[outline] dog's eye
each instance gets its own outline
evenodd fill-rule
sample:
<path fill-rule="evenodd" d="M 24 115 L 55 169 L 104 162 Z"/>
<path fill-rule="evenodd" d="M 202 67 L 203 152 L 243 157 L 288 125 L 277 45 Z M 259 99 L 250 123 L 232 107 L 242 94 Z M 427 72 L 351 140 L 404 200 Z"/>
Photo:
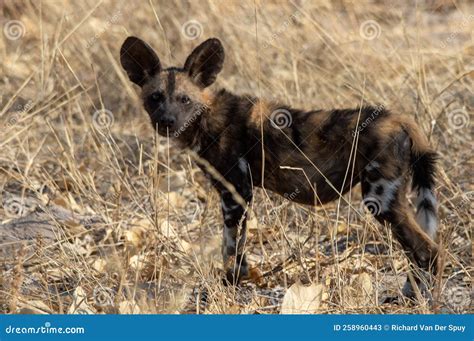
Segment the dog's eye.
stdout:
<path fill-rule="evenodd" d="M 179 101 L 184 104 L 188 104 L 192 101 L 190 99 L 187 95 L 183 95 L 179 97 Z"/>
<path fill-rule="evenodd" d="M 157 91 L 157 92 L 152 93 L 150 97 L 153 101 L 158 102 L 162 102 L 164 100 L 164 96 L 162 92 Z"/>

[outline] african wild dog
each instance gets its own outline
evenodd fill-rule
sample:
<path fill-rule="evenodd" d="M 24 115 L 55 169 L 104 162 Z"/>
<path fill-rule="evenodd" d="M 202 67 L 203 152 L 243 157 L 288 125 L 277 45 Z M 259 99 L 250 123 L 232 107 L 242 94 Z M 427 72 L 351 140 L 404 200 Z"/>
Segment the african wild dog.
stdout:
<path fill-rule="evenodd" d="M 378 221 L 390 223 L 392 231 L 412 261 L 422 269 L 434 271 L 437 247 L 433 240 L 437 230 L 436 201 L 433 192 L 436 154 L 430 147 L 426 138 L 411 118 L 394 114 L 382 108 L 363 107 L 355 109 L 302 111 L 254 97 L 236 95 L 224 89 L 213 91 L 208 89 L 222 69 L 224 60 L 224 49 L 219 39 L 209 39 L 194 49 L 182 67 L 163 68 L 157 55 L 149 45 L 135 37 L 128 37 L 122 45 L 120 53 L 121 63 L 131 81 L 140 86 L 142 100 L 154 126 L 160 135 L 169 136 L 183 147 L 192 149 L 215 170 L 213 174 L 207 167 L 201 166 L 220 194 L 224 221 L 223 254 L 227 278 L 233 284 L 248 274 L 248 266 L 243 252 L 245 240 L 247 206 L 252 199 L 252 186 L 262 187 L 282 195 L 292 193 L 290 200 L 304 204 L 323 204 L 337 199 L 360 181 L 364 201 Z M 412 211 L 406 198 L 411 180 L 418 195 L 416 216 Z M 370 124 L 363 126 L 359 124 L 370 119 Z M 406 284 L 406 294 L 412 289 Z"/>

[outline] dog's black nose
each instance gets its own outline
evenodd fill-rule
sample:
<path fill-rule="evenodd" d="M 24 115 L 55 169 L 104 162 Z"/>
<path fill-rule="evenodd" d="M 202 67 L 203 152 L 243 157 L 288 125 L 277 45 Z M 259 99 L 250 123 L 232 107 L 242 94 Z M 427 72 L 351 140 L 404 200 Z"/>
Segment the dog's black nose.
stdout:
<path fill-rule="evenodd" d="M 158 123 L 161 126 L 164 128 L 170 128 L 174 125 L 176 121 L 175 117 L 167 115 L 162 115 L 164 116 L 161 116 Z"/>

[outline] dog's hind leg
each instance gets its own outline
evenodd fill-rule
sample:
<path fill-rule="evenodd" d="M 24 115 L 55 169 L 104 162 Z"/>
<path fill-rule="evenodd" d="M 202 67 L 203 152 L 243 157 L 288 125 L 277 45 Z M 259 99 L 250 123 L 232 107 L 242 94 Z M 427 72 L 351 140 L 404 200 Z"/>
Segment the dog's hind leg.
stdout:
<path fill-rule="evenodd" d="M 410 147 L 407 143 L 408 135 L 400 132 L 400 136 L 392 141 L 393 145 L 387 147 L 383 154 L 371 162 L 363 169 L 361 182 L 363 201 L 374 216 L 381 224 L 389 223 L 393 234 L 399 242 L 410 260 L 421 269 L 434 274 L 436 270 L 436 260 L 438 249 L 436 244 L 430 237 L 427 230 L 418 224 L 413 211 L 410 206 L 407 198 L 410 182 Z M 415 295 L 408 281 L 404 289 L 404 295 L 409 296 Z M 422 285 L 425 276 L 415 275 L 418 284 Z"/>

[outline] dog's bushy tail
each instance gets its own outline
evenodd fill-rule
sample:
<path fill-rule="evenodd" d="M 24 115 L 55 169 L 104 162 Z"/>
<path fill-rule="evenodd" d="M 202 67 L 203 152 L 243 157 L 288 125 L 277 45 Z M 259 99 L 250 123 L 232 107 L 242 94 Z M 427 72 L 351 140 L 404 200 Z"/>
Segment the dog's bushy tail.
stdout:
<path fill-rule="evenodd" d="M 419 127 L 410 121 L 406 128 L 412 142 L 410 163 L 413 174 L 412 178 L 413 190 L 417 191 L 416 208 L 416 219 L 418 223 L 429 236 L 434 240 L 438 228 L 437 207 L 437 202 L 434 191 L 436 172 L 437 154 L 430 147 L 427 139 Z"/>

